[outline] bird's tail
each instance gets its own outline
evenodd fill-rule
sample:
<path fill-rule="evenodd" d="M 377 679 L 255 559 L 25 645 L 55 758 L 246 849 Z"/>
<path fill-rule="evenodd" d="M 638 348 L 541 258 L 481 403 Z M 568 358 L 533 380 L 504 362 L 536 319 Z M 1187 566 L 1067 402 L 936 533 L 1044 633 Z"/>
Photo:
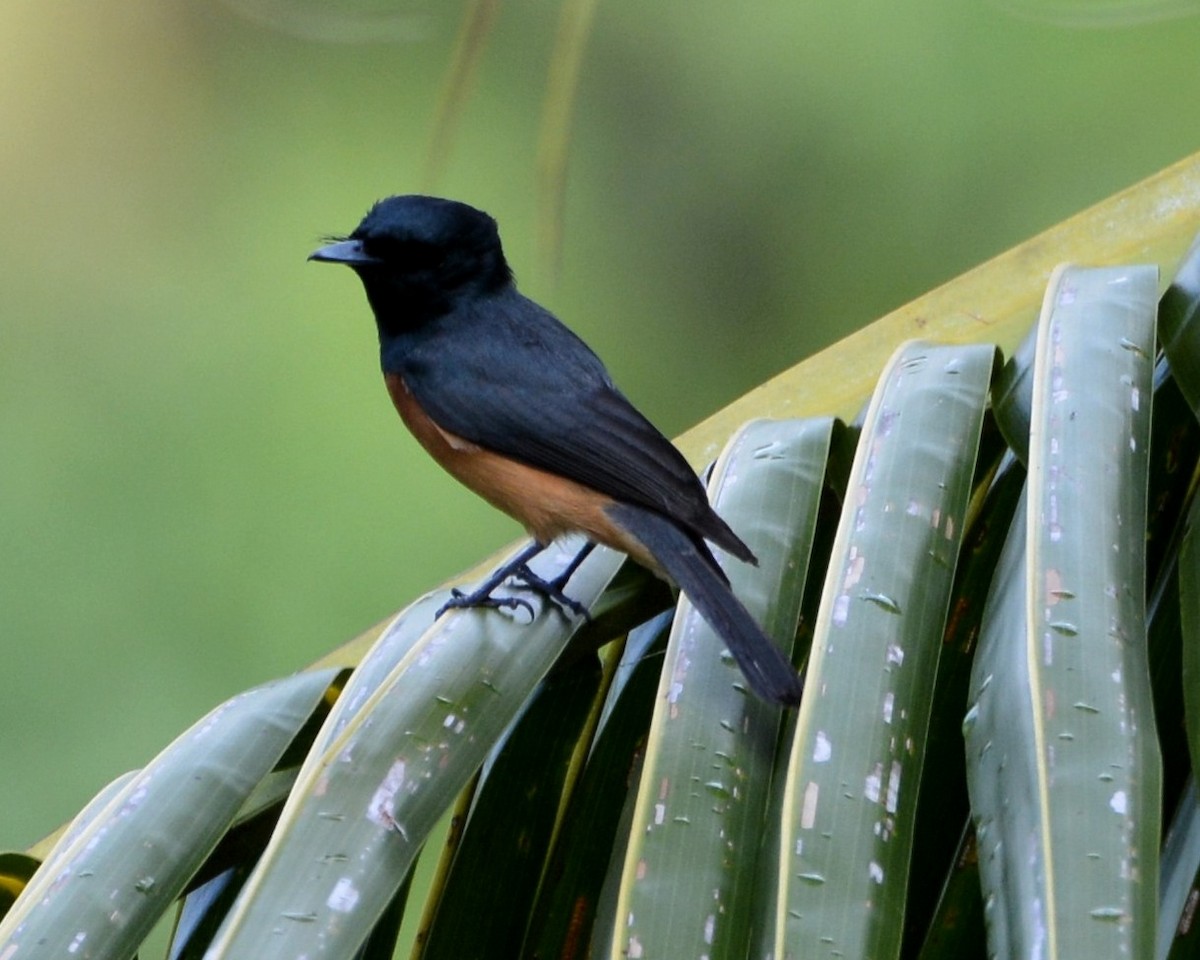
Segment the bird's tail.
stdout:
<path fill-rule="evenodd" d="M 685 594 L 712 628 L 724 641 L 754 692 L 764 699 L 786 705 L 798 705 L 804 685 L 791 662 L 756 622 L 731 590 L 727 579 L 703 541 L 695 539 L 666 517 L 640 506 L 618 502 L 606 508 L 607 514 L 643 545 Z"/>

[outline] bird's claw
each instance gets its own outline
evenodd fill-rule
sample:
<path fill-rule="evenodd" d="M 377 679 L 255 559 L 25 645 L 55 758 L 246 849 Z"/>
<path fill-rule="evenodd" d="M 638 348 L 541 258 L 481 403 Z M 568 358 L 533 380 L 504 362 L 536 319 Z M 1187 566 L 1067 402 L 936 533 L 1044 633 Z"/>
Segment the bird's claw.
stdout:
<path fill-rule="evenodd" d="M 553 602 L 558 609 L 568 611 L 590 622 L 591 618 L 588 609 L 581 603 L 566 595 L 564 589 L 567 579 L 562 577 L 551 580 L 547 580 L 534 573 L 527 565 L 522 564 L 512 570 L 512 574 L 524 584 Z"/>
<path fill-rule="evenodd" d="M 531 619 L 535 619 L 535 612 L 531 604 L 524 599 L 513 597 L 493 597 L 490 592 L 478 591 L 467 593 L 454 587 L 451 591 L 451 597 L 435 612 L 435 619 L 439 618 L 449 609 L 465 609 L 475 607 L 515 609 L 522 608 L 527 611 Z"/>
<path fill-rule="evenodd" d="M 514 597 L 493 597 L 492 592 L 509 577 L 553 602 L 561 612 L 567 611 L 590 622 L 591 617 L 586 607 L 565 594 L 564 587 L 578 567 L 595 546 L 589 542 L 554 580 L 548 580 L 534 573 L 527 563 L 543 548 L 535 542 L 517 556 L 498 569 L 485 581 L 469 593 L 456 588 L 451 590 L 451 596 L 436 613 L 435 618 L 440 617 L 446 610 L 479 607 L 517 609 L 522 608 L 528 612 L 532 622 L 537 616 L 530 601 Z"/>

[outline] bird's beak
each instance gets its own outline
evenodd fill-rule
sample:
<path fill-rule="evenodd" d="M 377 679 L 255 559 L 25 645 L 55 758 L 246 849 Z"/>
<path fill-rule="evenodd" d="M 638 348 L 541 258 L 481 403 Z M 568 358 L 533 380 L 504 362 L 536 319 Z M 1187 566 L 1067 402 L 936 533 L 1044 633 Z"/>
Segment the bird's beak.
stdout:
<path fill-rule="evenodd" d="M 331 243 L 316 250 L 307 259 L 311 261 L 339 263 L 353 267 L 380 263 L 380 260 L 368 254 L 364 249 L 361 241 L 350 239 Z"/>

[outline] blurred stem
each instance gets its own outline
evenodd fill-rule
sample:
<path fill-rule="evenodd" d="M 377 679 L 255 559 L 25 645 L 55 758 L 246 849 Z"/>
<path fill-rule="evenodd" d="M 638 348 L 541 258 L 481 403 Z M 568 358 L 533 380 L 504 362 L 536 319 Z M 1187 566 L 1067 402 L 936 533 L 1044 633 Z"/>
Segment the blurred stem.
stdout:
<path fill-rule="evenodd" d="M 430 193 L 434 190 L 452 150 L 457 131 L 500 7 L 500 0 L 470 0 L 456 42 L 447 79 L 442 88 L 436 110 L 433 130 L 425 174 L 422 179 L 423 188 Z"/>
<path fill-rule="evenodd" d="M 538 142 L 536 164 L 538 209 L 536 234 L 537 260 L 541 273 L 542 289 L 552 291 L 557 283 L 561 261 L 567 168 L 572 116 L 583 55 L 591 29 L 598 0 L 563 0 L 558 30 L 547 79 L 547 90 Z"/>

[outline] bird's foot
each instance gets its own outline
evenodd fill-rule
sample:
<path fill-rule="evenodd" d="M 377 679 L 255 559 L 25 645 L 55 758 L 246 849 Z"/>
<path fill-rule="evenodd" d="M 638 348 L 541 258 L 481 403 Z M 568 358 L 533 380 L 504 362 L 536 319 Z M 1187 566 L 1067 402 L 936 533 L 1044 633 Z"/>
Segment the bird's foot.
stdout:
<path fill-rule="evenodd" d="M 543 548 L 535 543 L 492 573 L 485 582 L 470 592 L 454 589 L 451 598 L 435 613 L 438 618 L 447 610 L 474 607 L 525 609 L 533 619 L 535 612 L 529 601 L 514 597 L 494 597 L 492 592 L 510 577 L 554 603 L 559 610 L 590 619 L 586 606 L 566 595 L 564 588 L 578 567 L 595 546 L 589 542 L 557 577 L 548 580 L 533 572 L 527 563 Z"/>
<path fill-rule="evenodd" d="M 526 586 L 554 603 L 559 610 L 567 610 L 590 621 L 590 615 L 586 607 L 581 603 L 566 595 L 564 588 L 575 568 L 571 567 L 561 575 L 551 580 L 543 578 L 536 574 L 526 565 L 512 569 L 512 575 Z"/>
<path fill-rule="evenodd" d="M 486 608 L 525 609 L 532 619 L 536 616 L 532 606 L 528 601 L 514 597 L 493 597 L 489 589 L 481 588 L 468 593 L 456 588 L 451 589 L 451 596 L 436 612 L 435 619 L 451 609 L 462 609 L 482 607 Z"/>

